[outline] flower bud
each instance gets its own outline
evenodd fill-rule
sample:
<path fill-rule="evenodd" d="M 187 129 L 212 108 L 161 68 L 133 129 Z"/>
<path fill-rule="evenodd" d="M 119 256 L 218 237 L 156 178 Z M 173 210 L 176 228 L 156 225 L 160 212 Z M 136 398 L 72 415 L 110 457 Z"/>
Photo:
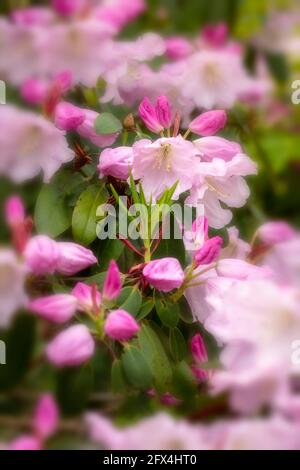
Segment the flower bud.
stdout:
<path fill-rule="evenodd" d="M 171 123 L 171 111 L 169 102 L 167 97 L 165 96 L 159 96 L 157 99 L 156 106 L 155 111 L 156 109 L 156 114 L 159 121 L 162 126 L 167 129 L 170 127 Z"/>
<path fill-rule="evenodd" d="M 77 13 L 82 10 L 85 4 L 85 0 L 52 0 L 52 6 L 55 11 L 62 16 L 68 16 L 73 15 Z"/>
<path fill-rule="evenodd" d="M 109 265 L 103 288 L 103 295 L 106 299 L 110 300 L 114 300 L 115 299 L 119 296 L 121 289 L 122 283 L 119 269 L 117 263 L 113 260 L 112 260 Z"/>
<path fill-rule="evenodd" d="M 205 41 L 210 45 L 217 48 L 224 46 L 227 40 L 228 36 L 228 28 L 226 23 L 222 22 L 214 25 L 205 25 L 202 31 L 202 36 Z"/>
<path fill-rule="evenodd" d="M 295 237 L 295 230 L 287 223 L 283 221 L 279 221 L 275 222 L 268 222 L 259 227 L 258 231 L 258 235 L 261 240 L 268 245 L 273 245 L 278 243 L 287 241 Z"/>
<path fill-rule="evenodd" d="M 22 435 L 18 437 L 10 443 L 9 448 L 9 450 L 14 450 L 12 451 L 21 450 L 30 450 L 34 451 L 41 450 L 42 448 L 42 443 L 39 438 L 36 437 L 28 434 L 29 435 Z"/>
<path fill-rule="evenodd" d="M 222 238 L 218 236 L 216 236 L 212 238 L 205 241 L 203 245 L 195 254 L 194 259 L 196 262 L 197 266 L 205 264 L 209 264 L 216 260 L 218 257 L 220 253 L 223 242 Z"/>
<path fill-rule="evenodd" d="M 110 312 L 105 321 L 104 330 L 107 335 L 116 340 L 123 341 L 129 340 L 133 336 L 138 332 L 140 328 L 134 317 L 124 310 L 121 309 Z"/>
<path fill-rule="evenodd" d="M 191 54 L 192 50 L 192 46 L 191 45 L 185 38 L 179 37 L 171 37 L 166 39 L 165 43 L 166 49 L 166 55 L 171 59 L 175 60 L 184 58 Z"/>
<path fill-rule="evenodd" d="M 96 263 L 97 263 L 97 259 L 94 255 L 92 251 L 75 243 L 69 242 L 58 242 L 57 244 L 59 251 L 59 255 L 57 263 L 56 268 L 58 272 L 64 275 L 72 275 Z"/>
<path fill-rule="evenodd" d="M 112 176 L 121 180 L 127 180 L 129 176 L 132 166 L 133 162 L 133 158 L 132 147 L 121 146 L 116 148 L 110 148 L 106 149 L 101 152 L 99 161 L 98 168 L 100 174 L 100 178 L 107 176 Z"/>
<path fill-rule="evenodd" d="M 204 160 L 209 161 L 215 158 L 220 158 L 226 161 L 230 160 L 236 155 L 242 152 L 241 146 L 237 143 L 217 136 L 212 136 L 208 137 L 204 137 L 196 140 L 195 139 L 194 144 L 200 152 Z"/>
<path fill-rule="evenodd" d="M 144 267 L 143 271 L 143 275 L 146 280 L 155 288 L 160 291 L 164 292 L 168 292 L 174 289 L 178 288 L 182 285 L 184 278 L 184 273 L 179 262 L 176 258 L 167 257 L 160 259 L 151 261 Z"/>
<path fill-rule="evenodd" d="M 57 367 L 76 366 L 86 362 L 93 356 L 95 345 L 94 341 L 87 327 L 81 324 L 77 324 L 68 328 L 57 335 L 48 345 L 46 349 L 46 354 L 49 361 Z"/>
<path fill-rule="evenodd" d="M 139 113 L 140 117 L 146 126 L 149 130 L 155 133 L 159 133 L 163 131 L 163 127 L 159 121 L 154 107 L 146 96 L 142 101 L 139 106 Z"/>
<path fill-rule="evenodd" d="M 189 125 L 189 129 L 196 134 L 203 136 L 211 136 L 217 133 L 217 132 L 225 127 L 227 120 L 227 116 L 225 111 L 221 110 L 214 110 L 203 113 L 193 120 Z"/>
<path fill-rule="evenodd" d="M 78 107 L 71 104 L 67 102 L 60 102 L 55 109 L 55 114 L 54 119 L 56 127 L 62 130 L 69 131 L 75 129 L 83 123 L 85 119 L 85 114 L 83 110 Z"/>
<path fill-rule="evenodd" d="M 21 97 L 29 104 L 38 105 L 43 103 L 46 97 L 48 89 L 48 83 L 42 80 L 33 78 L 27 80 L 22 83 L 20 90 Z"/>
<path fill-rule="evenodd" d="M 54 84 L 58 86 L 61 92 L 61 93 L 65 93 L 71 89 L 72 85 L 72 72 L 69 70 L 64 70 L 56 75 L 53 80 Z"/>
<path fill-rule="evenodd" d="M 39 236 L 32 237 L 27 244 L 24 252 L 25 264 L 33 273 L 37 275 L 52 274 L 56 270 L 57 264 L 59 257 L 59 250 L 57 242 L 45 235 L 37 235 Z"/>
<path fill-rule="evenodd" d="M 28 309 L 35 313 L 39 316 L 47 320 L 51 321 L 55 323 L 63 323 L 71 319 L 75 313 L 77 308 L 77 299 L 73 295 L 65 294 L 55 294 L 35 299 L 29 302 Z"/>
<path fill-rule="evenodd" d="M 192 337 L 190 345 L 191 349 L 191 351 L 194 361 L 199 363 L 203 362 L 207 362 L 208 358 L 207 352 L 202 336 L 198 333 Z"/>
<path fill-rule="evenodd" d="M 94 124 L 97 117 L 98 117 L 98 113 L 96 111 L 88 109 L 84 109 L 85 117 L 84 121 L 79 125 L 77 129 L 76 129 L 80 136 L 88 139 L 98 147 L 106 147 L 112 145 L 115 141 L 119 133 L 107 134 L 97 134 L 94 128 Z"/>
<path fill-rule="evenodd" d="M 78 282 L 73 289 L 71 293 L 77 299 L 78 303 L 78 309 L 84 311 L 98 311 L 101 305 L 101 294 L 97 289 L 95 284 L 91 286 L 82 282 Z"/>
<path fill-rule="evenodd" d="M 53 435 L 56 431 L 58 426 L 59 417 L 59 413 L 57 405 L 52 395 L 47 393 L 46 392 L 39 400 L 36 407 L 33 418 L 33 427 L 37 435 L 43 439 L 46 439 Z"/>
<path fill-rule="evenodd" d="M 25 210 L 22 199 L 18 196 L 17 195 L 13 195 L 8 198 L 5 202 L 5 216 L 6 222 L 9 227 L 14 227 L 24 222 L 25 218 Z"/>

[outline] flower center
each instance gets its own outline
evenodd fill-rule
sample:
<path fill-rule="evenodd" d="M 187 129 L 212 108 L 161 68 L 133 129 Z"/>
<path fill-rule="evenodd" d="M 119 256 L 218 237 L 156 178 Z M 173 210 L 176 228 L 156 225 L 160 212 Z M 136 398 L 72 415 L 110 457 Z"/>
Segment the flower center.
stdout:
<path fill-rule="evenodd" d="M 170 143 L 163 143 L 156 153 L 155 168 L 159 169 L 163 167 L 166 171 L 171 171 L 172 167 L 171 161 L 172 151 L 172 147 Z"/>

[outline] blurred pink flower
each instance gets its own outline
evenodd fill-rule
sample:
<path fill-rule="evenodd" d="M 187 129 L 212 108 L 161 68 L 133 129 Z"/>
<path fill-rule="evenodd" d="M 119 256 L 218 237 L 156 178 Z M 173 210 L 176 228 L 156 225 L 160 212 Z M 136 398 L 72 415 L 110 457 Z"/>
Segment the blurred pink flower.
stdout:
<path fill-rule="evenodd" d="M 281 242 L 285 242 L 295 238 L 296 232 L 292 226 L 287 223 L 283 221 L 271 221 L 273 222 L 268 222 L 259 227 L 257 234 L 261 241 L 269 245 L 273 245 Z"/>
<path fill-rule="evenodd" d="M 164 258 L 151 261 L 145 265 L 143 271 L 143 275 L 146 280 L 155 288 L 160 291 L 164 292 L 168 292 L 174 289 L 178 288 L 182 285 L 184 278 L 184 273 L 178 260 L 170 257 L 171 258 Z"/>
<path fill-rule="evenodd" d="M 57 265 L 60 254 L 57 242 L 45 235 L 38 235 L 31 238 L 27 244 L 25 248 L 24 254 L 24 258 L 26 267 L 36 275 L 53 274 L 57 267 Z"/>
<path fill-rule="evenodd" d="M 189 41 L 183 37 L 177 36 L 179 37 L 175 36 L 174 37 L 170 37 L 165 40 L 166 46 L 166 55 L 171 59 L 177 60 L 178 59 L 182 59 L 186 57 L 191 54 L 192 50 L 192 47 Z"/>
<path fill-rule="evenodd" d="M 96 263 L 97 263 L 97 259 L 94 255 L 92 251 L 78 244 L 71 242 L 56 242 L 59 250 L 59 257 L 57 262 L 56 269 L 59 273 L 66 275 L 72 275 Z"/>
<path fill-rule="evenodd" d="M 107 176 L 112 176 L 119 179 L 123 180 L 127 180 L 129 176 L 132 167 L 133 159 L 133 153 L 131 147 L 121 146 L 122 147 L 110 148 L 106 149 L 101 152 L 98 166 L 99 174 L 100 178 Z"/>
<path fill-rule="evenodd" d="M 85 118 L 85 113 L 82 109 L 67 102 L 61 102 L 56 106 L 54 120 L 57 128 L 62 130 L 69 131 L 77 128 L 84 122 Z"/>
<path fill-rule="evenodd" d="M 40 297 L 30 301 L 27 308 L 39 316 L 49 321 L 60 324 L 60 323 L 64 323 L 72 318 L 76 311 L 77 307 L 77 299 L 73 295 L 65 294 L 56 294 Z"/>
<path fill-rule="evenodd" d="M 33 451 L 42 450 L 42 443 L 39 438 L 38 438 L 33 435 L 27 434 L 29 435 L 23 434 L 25 435 L 21 435 L 12 441 L 9 446 L 8 449 L 14 451 L 21 450 L 28 450 Z"/>
<path fill-rule="evenodd" d="M 118 309 L 110 312 L 107 317 L 105 321 L 104 328 L 105 333 L 110 337 L 116 340 L 121 341 L 126 341 L 130 339 L 138 332 L 140 328 L 137 322 L 131 314 L 126 311 L 122 309 Z"/>
<path fill-rule="evenodd" d="M 71 292 L 72 296 L 76 297 L 78 304 L 78 309 L 84 311 L 93 311 L 95 314 L 100 309 L 101 303 L 102 298 L 100 293 L 97 289 L 96 285 L 91 286 L 82 282 L 78 282 L 75 286 Z"/>
<path fill-rule="evenodd" d="M 54 398 L 51 394 L 45 392 L 40 398 L 37 404 L 34 412 L 33 421 L 33 427 L 37 435 L 42 439 L 47 439 L 53 435 L 56 431 L 58 426 L 59 418 L 59 412 L 58 407 Z"/>
<path fill-rule="evenodd" d="M 34 78 L 29 78 L 22 83 L 20 88 L 20 92 L 21 96 L 27 103 L 35 105 L 39 105 L 43 103 L 46 97 L 48 91 L 49 83 L 45 80 Z"/>
<path fill-rule="evenodd" d="M 57 335 L 48 345 L 46 349 L 46 354 L 49 361 L 56 367 L 67 367 L 76 366 L 86 362 L 93 356 L 95 347 L 94 341 L 87 327 L 81 324 L 77 324 L 68 328 Z"/>

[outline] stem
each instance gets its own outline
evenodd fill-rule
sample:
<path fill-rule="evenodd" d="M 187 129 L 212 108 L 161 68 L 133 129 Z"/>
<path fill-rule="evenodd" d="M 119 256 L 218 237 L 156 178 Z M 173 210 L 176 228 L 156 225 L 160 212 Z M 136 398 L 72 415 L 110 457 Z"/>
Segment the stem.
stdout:
<path fill-rule="evenodd" d="M 186 139 L 191 132 L 191 130 L 189 129 L 187 129 L 183 136 L 184 139 Z"/>

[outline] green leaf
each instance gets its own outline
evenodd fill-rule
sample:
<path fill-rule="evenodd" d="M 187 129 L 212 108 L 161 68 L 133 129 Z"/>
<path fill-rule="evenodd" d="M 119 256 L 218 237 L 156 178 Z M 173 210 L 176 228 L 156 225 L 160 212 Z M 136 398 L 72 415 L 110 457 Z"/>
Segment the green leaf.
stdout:
<path fill-rule="evenodd" d="M 281 53 L 277 52 L 266 52 L 265 55 L 266 60 L 269 70 L 273 77 L 273 78 L 279 82 L 285 82 L 288 80 L 290 73 L 288 64 L 285 55 Z"/>
<path fill-rule="evenodd" d="M 169 341 L 171 353 L 175 361 L 178 362 L 184 359 L 187 353 L 187 348 L 185 339 L 181 332 L 178 328 L 173 328 L 175 329 L 170 330 L 170 334 Z"/>
<path fill-rule="evenodd" d="M 160 340 L 154 330 L 148 324 L 144 323 L 138 335 L 138 340 L 142 351 L 152 371 L 154 378 L 156 388 L 163 391 L 167 389 L 168 383 L 170 382 L 172 375 L 172 371 L 171 366 L 169 360 Z"/>
<path fill-rule="evenodd" d="M 114 393 L 118 393 L 123 392 L 126 387 L 126 383 L 123 370 L 122 368 L 122 364 L 120 360 L 116 359 L 113 363 L 112 365 L 111 374 L 111 380 L 112 390 Z"/>
<path fill-rule="evenodd" d="M 127 349 L 126 349 L 122 356 L 122 365 L 126 376 L 129 382 L 134 386 L 138 388 L 144 389 L 148 389 L 151 385 L 152 381 L 152 375 L 151 370 L 144 356 L 140 350 L 133 346 L 131 346 Z"/>
<path fill-rule="evenodd" d="M 178 302 L 179 308 L 179 313 L 181 320 L 185 322 L 185 323 L 192 324 L 194 321 L 193 315 L 191 311 L 190 307 L 185 297 L 184 296 L 180 298 Z"/>
<path fill-rule="evenodd" d="M 177 303 L 168 302 L 163 300 L 158 299 L 155 303 L 157 313 L 160 319 L 163 324 L 164 325 L 170 328 L 174 328 L 178 324 L 179 318 L 179 307 Z"/>
<path fill-rule="evenodd" d="M 49 235 L 50 237 L 54 238 L 66 231 L 71 226 L 71 208 L 67 206 L 65 195 L 60 192 L 54 184 L 48 184 L 43 186 L 37 199 L 34 216 L 34 221 L 38 232 Z"/>
<path fill-rule="evenodd" d="M 141 320 L 143 319 L 150 314 L 154 307 L 154 302 L 152 298 L 149 298 L 144 300 L 142 305 L 136 318 L 139 320 Z"/>
<path fill-rule="evenodd" d="M 133 315 L 135 316 L 138 314 L 142 304 L 142 296 L 138 288 L 136 287 L 127 287 L 123 288 L 117 301 L 121 308 L 127 311 Z"/>
<path fill-rule="evenodd" d="M 0 339 L 5 342 L 6 356 L 6 365 L 0 365 L 0 390 L 5 390 L 15 386 L 20 382 L 28 369 L 29 362 L 32 356 L 35 340 L 35 318 L 30 315 L 21 314 L 17 316 L 10 329 L 4 331 L 0 330 Z"/>
<path fill-rule="evenodd" d="M 174 217 L 174 214 L 170 213 L 170 236 L 168 240 L 163 238 L 160 242 L 158 247 L 153 256 L 153 259 L 157 259 L 165 257 L 173 257 L 178 259 L 182 266 L 186 265 L 185 264 L 185 249 L 182 237 L 178 238 L 174 238 L 180 236 L 181 231 L 177 222 Z"/>
<path fill-rule="evenodd" d="M 97 222 L 97 216 L 96 214 L 98 206 L 105 203 L 108 197 L 108 194 L 104 185 L 94 184 L 96 185 L 89 186 L 79 197 L 73 212 L 72 221 L 72 228 L 74 239 L 78 242 L 84 245 L 88 245 L 94 241 L 97 236 L 96 230 Z"/>
<path fill-rule="evenodd" d="M 99 261 L 101 264 L 101 269 L 107 269 L 109 262 L 113 259 L 117 261 L 123 252 L 125 246 L 120 240 L 116 239 L 105 239 L 107 240 L 103 240 L 99 241 L 99 248 L 98 255 Z"/>
<path fill-rule="evenodd" d="M 58 371 L 57 376 L 57 397 L 61 408 L 64 413 L 70 415 L 76 414 L 83 410 L 86 406 L 93 387 L 93 379 L 92 370 L 88 365 L 80 368 L 69 368 Z"/>
<path fill-rule="evenodd" d="M 118 132 L 122 130 L 122 124 L 119 119 L 114 116 L 113 114 L 106 112 L 104 112 L 99 115 L 96 119 L 94 124 L 94 128 L 97 134 L 102 134 L 106 135 L 111 134 Z"/>

